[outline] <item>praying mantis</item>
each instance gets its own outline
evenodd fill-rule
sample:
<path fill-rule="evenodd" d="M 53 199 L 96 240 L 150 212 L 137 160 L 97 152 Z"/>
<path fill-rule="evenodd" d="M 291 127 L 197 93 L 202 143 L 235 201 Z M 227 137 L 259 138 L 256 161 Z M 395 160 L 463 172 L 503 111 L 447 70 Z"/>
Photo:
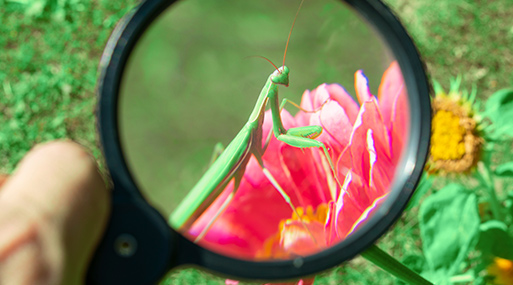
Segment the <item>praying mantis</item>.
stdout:
<path fill-rule="evenodd" d="M 292 209 L 296 216 L 300 217 L 289 197 L 266 167 L 262 158 L 270 138 L 269 133 L 266 143 L 262 145 L 263 134 L 262 125 L 267 105 L 270 106 L 272 118 L 272 133 L 280 141 L 297 148 L 322 148 L 339 188 L 341 184 L 337 177 L 333 163 L 329 155 L 327 147 L 322 142 L 315 140 L 322 132 L 322 126 L 305 126 L 287 129 L 283 125 L 280 114 L 281 110 L 288 101 L 297 107 L 300 107 L 284 98 L 279 105 L 278 84 L 287 87 L 289 83 L 289 68 L 284 65 L 288 46 L 294 25 L 304 0 L 302 0 L 299 6 L 287 39 L 283 60 L 283 65 L 279 68 L 269 61 L 274 66 L 275 70 L 268 78 L 246 123 L 235 137 L 213 163 L 171 215 L 169 221 L 172 227 L 178 230 L 186 229 L 192 225 L 196 219 L 200 217 L 232 180 L 234 181 L 233 190 L 222 204 L 215 214 L 194 241 L 196 243 L 201 240 L 232 200 L 240 184 L 245 172 L 246 167 L 251 157 L 255 157 L 265 176 Z M 303 223 L 304 228 L 309 232 L 308 227 Z"/>

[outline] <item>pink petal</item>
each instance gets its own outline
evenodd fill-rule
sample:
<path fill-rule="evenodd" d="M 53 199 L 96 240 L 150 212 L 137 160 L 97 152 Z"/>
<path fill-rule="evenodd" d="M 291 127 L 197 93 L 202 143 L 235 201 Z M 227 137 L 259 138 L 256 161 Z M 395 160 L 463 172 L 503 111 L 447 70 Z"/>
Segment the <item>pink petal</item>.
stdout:
<path fill-rule="evenodd" d="M 301 206 L 305 208 L 309 205 L 317 205 L 321 203 L 329 201 L 331 198 L 327 192 L 328 187 L 324 172 L 320 172 L 316 161 L 312 159 L 311 150 L 303 150 L 288 146 L 290 147 L 283 147 L 281 151 L 284 171 L 290 175 L 288 179 L 292 182 L 292 186 L 300 203 L 294 206 Z"/>
<path fill-rule="evenodd" d="M 364 74 L 362 70 L 358 70 L 355 74 L 355 87 L 358 100 L 361 106 L 365 102 L 371 99 L 373 96 L 370 91 L 370 90 L 367 77 Z"/>
<path fill-rule="evenodd" d="M 384 121 L 387 127 L 390 128 L 392 119 L 392 115 L 395 104 L 396 98 L 402 93 L 407 91 L 404 85 L 404 82 L 400 68 L 397 62 L 395 60 L 385 72 L 382 78 L 381 83 L 379 87 L 378 94 L 379 106 L 384 119 Z"/>
<path fill-rule="evenodd" d="M 300 221 L 294 220 L 286 223 L 282 231 L 282 237 L 280 243 L 285 250 L 293 256 L 306 256 L 318 252 L 326 247 L 325 241 L 324 228 L 323 224 L 314 221 L 308 223 L 308 230 L 306 230 L 304 225 Z"/>
<path fill-rule="evenodd" d="M 407 140 L 409 128 L 409 107 L 407 91 L 401 71 L 398 63 L 394 61 L 384 73 L 378 92 L 380 109 L 387 127 L 392 132 L 392 153 L 394 160 L 398 160 L 402 151 L 404 143 Z"/>
<path fill-rule="evenodd" d="M 300 279 L 300 280 L 296 282 L 292 281 L 291 282 L 275 283 L 267 283 L 263 285 L 313 285 L 314 283 L 314 278 L 306 278 L 304 279 Z"/>
<path fill-rule="evenodd" d="M 393 111 L 392 116 L 391 128 L 392 138 L 391 142 L 392 144 L 392 150 L 393 160 L 396 164 L 402 153 L 405 143 L 408 139 L 409 135 L 409 120 L 410 116 L 409 107 L 409 103 L 407 98 L 407 94 L 403 92 L 397 98 L 395 102 Z"/>
<path fill-rule="evenodd" d="M 308 125 L 314 125 L 321 126 L 323 130 L 320 136 L 315 139 L 324 143 L 329 148 L 336 152 L 340 152 L 349 142 L 349 136 L 352 130 L 352 126 L 344 113 L 344 111 L 337 102 L 329 101 L 323 106 L 322 110 L 313 114 L 310 118 Z"/>
<path fill-rule="evenodd" d="M 337 242 L 341 240 L 338 235 L 336 229 L 336 219 L 337 221 L 336 205 L 334 201 L 330 201 L 328 204 L 328 210 L 327 217 L 325 223 L 326 242 L 328 246 L 330 246 Z"/>
<path fill-rule="evenodd" d="M 352 168 L 356 174 L 360 176 L 368 183 L 370 179 L 369 172 L 370 166 L 369 162 L 370 160 L 366 145 L 367 145 L 367 130 L 372 129 L 374 134 L 374 140 L 376 147 L 376 149 L 384 159 L 390 159 L 391 152 L 390 149 L 390 141 L 388 133 L 383 123 L 376 100 L 373 98 L 361 106 L 351 137 L 350 148 L 351 148 Z"/>
<path fill-rule="evenodd" d="M 313 97 L 310 91 L 309 90 L 305 90 L 302 96 L 302 101 L 301 99 L 300 107 L 305 110 L 312 111 L 315 109 L 313 105 Z M 312 113 L 306 112 L 298 112 L 295 118 L 298 126 L 306 126 Z"/>
<path fill-rule="evenodd" d="M 323 133 L 328 138 L 317 138 L 323 142 L 330 142 L 330 145 L 338 145 L 340 149 L 339 152 L 347 146 L 353 127 L 353 126 L 349 119 L 344 110 L 337 102 L 331 101 L 325 105 L 322 109 L 320 113 L 320 124 L 323 128 Z"/>
<path fill-rule="evenodd" d="M 364 224 L 367 219 L 371 217 L 374 211 L 375 211 L 388 195 L 389 194 L 386 194 L 382 196 L 375 199 L 372 204 L 371 204 L 364 210 L 360 216 L 354 223 L 352 227 L 347 234 L 348 235 L 349 235 L 357 229 L 360 225 Z"/>
<path fill-rule="evenodd" d="M 313 107 L 314 107 L 313 111 L 317 111 L 326 103 L 330 100 L 330 95 L 327 89 L 327 85 L 324 83 L 319 86 L 314 90 L 312 91 L 313 99 Z"/>
<path fill-rule="evenodd" d="M 223 213 L 215 222 L 204 237 L 199 243 L 201 245 L 224 254 L 230 255 L 241 258 L 253 259 L 256 252 L 261 249 L 262 242 L 278 230 L 278 224 L 282 220 L 290 217 L 291 213 L 290 207 L 285 203 L 271 184 L 267 181 L 261 181 L 261 188 L 254 188 L 244 178 L 233 200 Z M 212 218 L 219 207 L 217 202 L 223 200 L 222 196 L 194 223 L 189 232 L 196 237 Z M 225 192 L 231 191 L 232 187 L 228 187 Z M 265 211 L 262 209 L 261 205 L 265 205 Z"/>
<path fill-rule="evenodd" d="M 350 232 L 354 224 L 359 218 L 362 212 L 357 203 L 354 203 L 353 198 L 352 200 L 348 193 L 344 193 L 342 197 L 343 197 L 343 207 L 341 208 L 339 213 L 337 213 L 338 223 L 336 226 L 336 239 L 337 241 L 345 239 Z"/>
<path fill-rule="evenodd" d="M 359 106 L 355 101 L 343 87 L 338 84 L 331 84 L 326 87 L 332 99 L 338 102 L 340 106 L 344 109 L 345 113 L 349 120 L 352 126 L 355 121 L 359 111 Z"/>

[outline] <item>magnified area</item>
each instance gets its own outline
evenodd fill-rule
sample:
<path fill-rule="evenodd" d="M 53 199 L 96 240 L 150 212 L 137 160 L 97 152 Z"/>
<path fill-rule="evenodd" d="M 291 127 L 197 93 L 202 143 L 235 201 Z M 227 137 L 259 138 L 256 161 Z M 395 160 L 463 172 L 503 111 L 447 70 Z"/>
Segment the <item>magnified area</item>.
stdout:
<path fill-rule="evenodd" d="M 370 27 L 339 1 L 304 1 L 293 30 L 285 61 L 283 53 L 299 1 L 215 1 L 180 1 L 163 14 L 143 37 L 131 56 L 125 75 L 120 98 L 120 120 L 124 151 L 132 173 L 145 198 L 169 220 L 170 226 L 199 245 L 228 256 L 252 260 L 288 259 L 313 254 L 333 246 L 358 230 L 388 196 L 409 132 L 409 113 L 408 95 L 400 68 L 388 49 Z M 264 57 L 276 62 L 274 68 Z"/>

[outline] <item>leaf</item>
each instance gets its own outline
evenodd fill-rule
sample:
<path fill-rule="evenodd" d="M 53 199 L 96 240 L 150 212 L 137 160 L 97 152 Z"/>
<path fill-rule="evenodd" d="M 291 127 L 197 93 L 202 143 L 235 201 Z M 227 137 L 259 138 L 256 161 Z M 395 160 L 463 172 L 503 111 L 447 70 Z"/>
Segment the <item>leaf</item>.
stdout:
<path fill-rule="evenodd" d="M 440 94 L 445 93 L 445 92 L 442 87 L 440 83 L 438 81 L 434 80 L 433 81 L 433 87 L 435 94 Z"/>
<path fill-rule="evenodd" d="M 25 15 L 29 18 L 35 18 L 39 17 L 44 13 L 44 9 L 47 3 L 47 1 L 43 0 L 37 0 L 33 1 L 29 1 L 25 11 Z"/>
<path fill-rule="evenodd" d="M 478 242 L 477 247 L 484 255 L 491 258 L 495 256 L 507 259 L 513 260 L 513 238 L 508 234 L 507 229 L 507 225 L 502 222 L 495 220 L 490 220 L 480 225 L 480 237 Z"/>
<path fill-rule="evenodd" d="M 412 270 L 416 272 L 422 272 L 425 267 L 426 261 L 424 256 L 415 254 L 407 254 L 402 260 L 401 262 L 405 265 Z"/>
<path fill-rule="evenodd" d="M 487 101 L 485 106 L 485 110 L 483 115 L 489 118 L 492 123 L 493 132 L 493 136 L 495 139 L 499 139 L 504 136 L 513 137 L 513 124 L 510 123 L 513 119 L 513 88 L 509 88 L 500 90 L 491 95 L 491 96 Z"/>
<path fill-rule="evenodd" d="M 512 177 L 513 175 L 513 160 L 512 162 L 508 162 L 500 165 L 496 167 L 495 174 L 502 177 Z"/>
<path fill-rule="evenodd" d="M 439 268 L 438 270 L 434 271 L 435 270 L 431 270 L 423 271 L 421 274 L 422 276 L 434 284 L 441 285 L 447 285 L 449 284 L 448 279 L 449 281 L 450 276 L 447 269 L 445 268 Z"/>
<path fill-rule="evenodd" d="M 456 184 L 449 184 L 438 192 L 428 197 L 421 206 L 419 212 L 420 229 L 424 252 L 428 266 L 433 273 L 442 268 L 446 268 L 449 276 L 454 274 L 458 270 L 461 263 L 466 257 L 468 252 L 473 246 L 477 240 L 479 233 L 479 225 L 480 221 L 477 206 L 477 198 L 475 194 L 465 189 L 462 185 Z"/>

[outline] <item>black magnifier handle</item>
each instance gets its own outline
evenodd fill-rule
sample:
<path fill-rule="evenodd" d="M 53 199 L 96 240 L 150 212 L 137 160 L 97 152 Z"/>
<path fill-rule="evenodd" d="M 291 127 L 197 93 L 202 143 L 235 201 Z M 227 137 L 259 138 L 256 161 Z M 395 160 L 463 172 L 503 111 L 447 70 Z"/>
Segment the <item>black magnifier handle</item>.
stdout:
<path fill-rule="evenodd" d="M 89 268 L 86 279 L 86 284 L 155 284 L 170 269 L 173 252 L 172 248 L 176 243 L 176 237 L 160 214 L 146 203 L 119 188 L 115 188 L 112 195 L 112 212 L 102 241 L 97 249 Z"/>

